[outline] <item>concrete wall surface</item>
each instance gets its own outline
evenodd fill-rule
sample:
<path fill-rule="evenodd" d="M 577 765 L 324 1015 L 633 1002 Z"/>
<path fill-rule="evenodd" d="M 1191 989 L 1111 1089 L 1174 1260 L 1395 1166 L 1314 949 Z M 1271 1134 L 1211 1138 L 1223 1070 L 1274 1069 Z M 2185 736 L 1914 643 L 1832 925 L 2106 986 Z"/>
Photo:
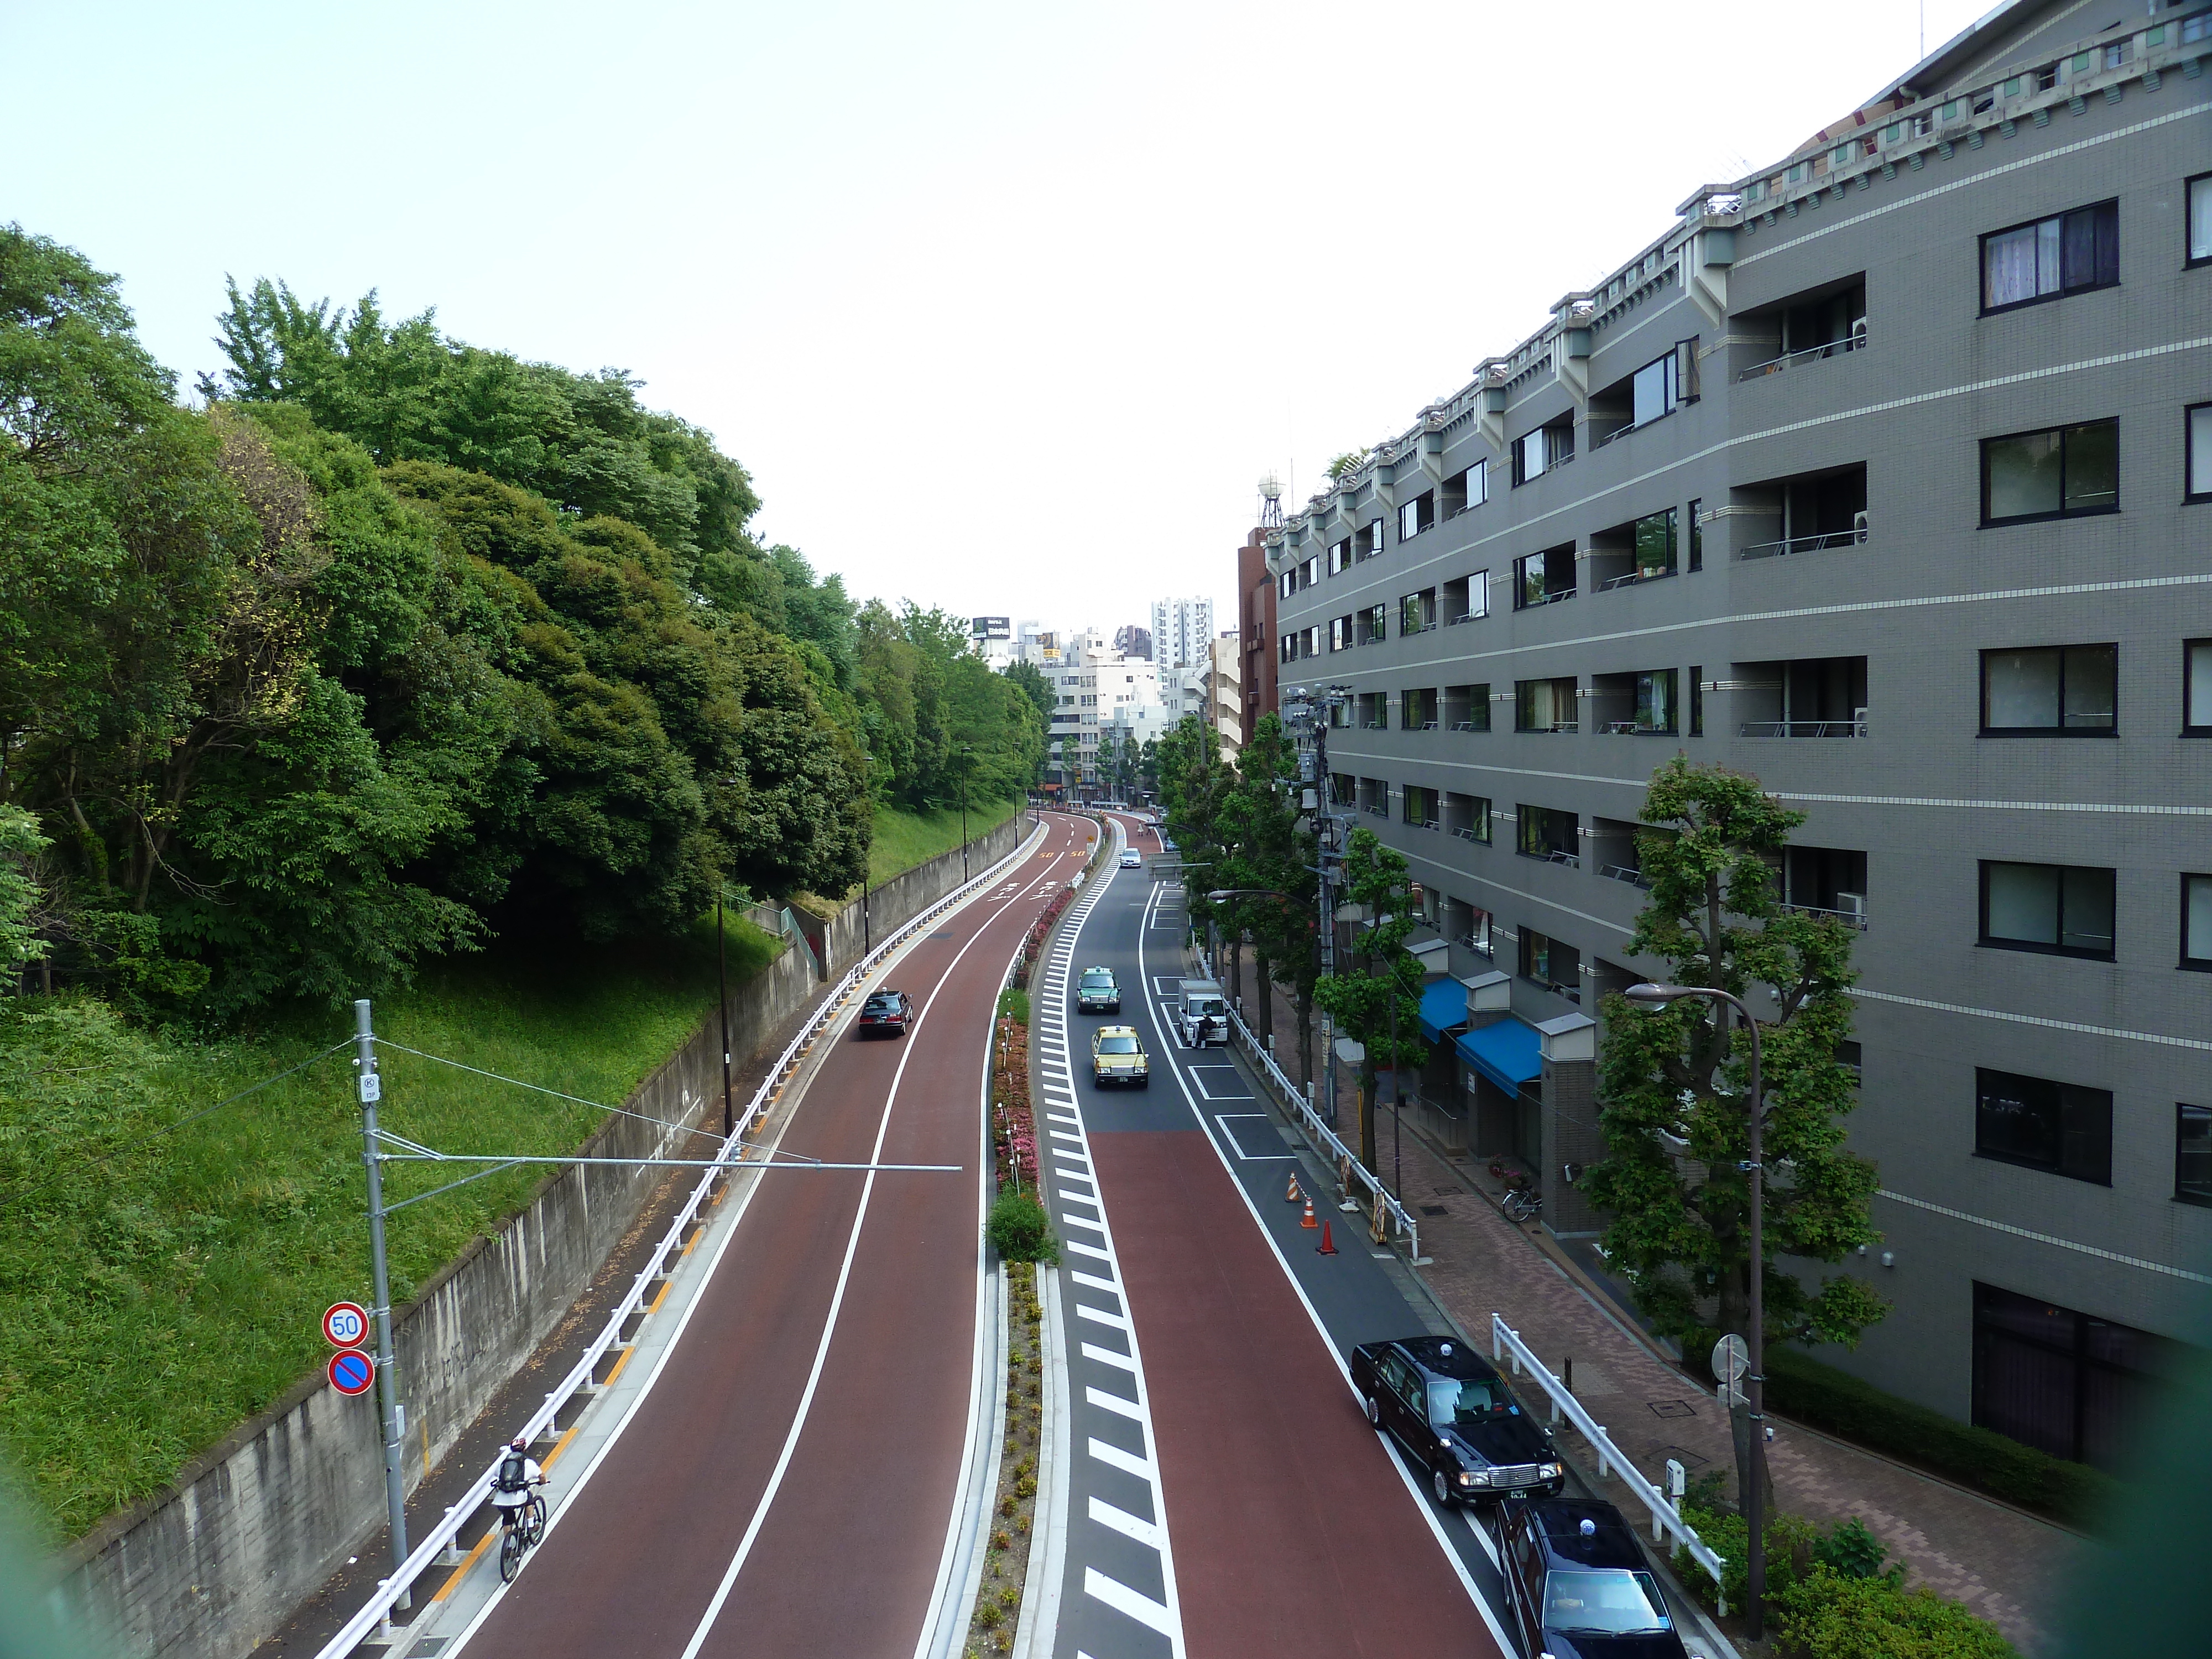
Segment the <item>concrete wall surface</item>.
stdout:
<path fill-rule="evenodd" d="M 106 1654 L 199 1659 L 237 1659 L 266 1638 L 385 1523 L 382 1457 L 374 1395 L 349 1400 L 328 1388 L 319 1370 L 190 1464 L 165 1492 L 104 1522 L 63 1553 L 58 1588 Z M 574 1165 L 547 1179 L 524 1209 L 442 1270 L 397 1316 L 395 1339 L 406 1418 L 403 1437 L 410 1492 L 556 1327 L 637 1218 L 665 1170 Z M 685 1124 L 720 1113 L 720 1032 L 713 1016 L 623 1103 L 634 1112 Z M 792 948 L 730 996 L 732 1053 L 756 1055 L 819 986 L 806 951 Z M 872 890 L 871 932 L 880 939 L 961 882 L 958 849 Z M 671 1152 L 680 1133 L 635 1116 L 611 1116 L 580 1151 L 593 1157 L 655 1157 Z M 862 926 L 858 902 L 830 924 L 834 976 L 858 956 Z M 1013 849 L 1028 823 L 1020 816 L 969 848 L 969 866 L 978 872 Z"/>

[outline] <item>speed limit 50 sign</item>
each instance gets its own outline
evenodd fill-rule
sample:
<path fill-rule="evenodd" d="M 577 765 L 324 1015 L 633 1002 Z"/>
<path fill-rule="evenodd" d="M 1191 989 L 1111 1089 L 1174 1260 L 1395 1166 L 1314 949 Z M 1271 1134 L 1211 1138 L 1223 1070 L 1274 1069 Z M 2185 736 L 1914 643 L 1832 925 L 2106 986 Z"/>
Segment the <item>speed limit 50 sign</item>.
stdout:
<path fill-rule="evenodd" d="M 337 1348 L 351 1348 L 361 1345 L 367 1337 L 369 1316 L 361 1305 L 349 1302 L 342 1302 L 330 1307 L 323 1316 L 322 1331 L 327 1341 Z"/>

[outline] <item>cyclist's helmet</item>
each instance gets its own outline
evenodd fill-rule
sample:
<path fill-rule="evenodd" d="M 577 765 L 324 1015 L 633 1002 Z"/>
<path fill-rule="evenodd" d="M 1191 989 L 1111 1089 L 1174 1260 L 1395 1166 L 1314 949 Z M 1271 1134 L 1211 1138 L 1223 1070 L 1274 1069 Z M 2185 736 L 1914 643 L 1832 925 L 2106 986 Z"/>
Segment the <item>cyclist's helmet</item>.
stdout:
<path fill-rule="evenodd" d="M 517 1453 L 526 1453 L 527 1449 L 527 1441 L 523 1436 L 517 1436 L 509 1444 L 510 1449 Z"/>

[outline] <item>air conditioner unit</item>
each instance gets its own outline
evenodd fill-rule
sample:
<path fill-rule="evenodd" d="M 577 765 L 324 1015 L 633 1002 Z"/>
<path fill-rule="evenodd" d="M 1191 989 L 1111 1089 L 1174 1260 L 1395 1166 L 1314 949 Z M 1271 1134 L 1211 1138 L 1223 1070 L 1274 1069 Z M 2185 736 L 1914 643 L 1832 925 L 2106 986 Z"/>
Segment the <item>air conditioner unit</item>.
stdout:
<path fill-rule="evenodd" d="M 1853 722 L 1855 729 L 1853 736 L 1864 738 L 1869 733 L 1869 708 L 1863 707 L 1854 709 Z"/>
<path fill-rule="evenodd" d="M 1852 320 L 1850 331 L 1850 345 L 1851 349 L 1862 349 L 1867 344 L 1868 319 L 1863 316 Z"/>
<path fill-rule="evenodd" d="M 1868 539 L 1870 528 L 1870 520 L 1869 512 L 1863 509 L 1854 514 L 1854 534 L 1856 541 L 1863 543 Z"/>
<path fill-rule="evenodd" d="M 1866 897 L 1862 894 L 1838 891 L 1836 908 L 1840 915 L 1863 927 L 1866 918 Z"/>

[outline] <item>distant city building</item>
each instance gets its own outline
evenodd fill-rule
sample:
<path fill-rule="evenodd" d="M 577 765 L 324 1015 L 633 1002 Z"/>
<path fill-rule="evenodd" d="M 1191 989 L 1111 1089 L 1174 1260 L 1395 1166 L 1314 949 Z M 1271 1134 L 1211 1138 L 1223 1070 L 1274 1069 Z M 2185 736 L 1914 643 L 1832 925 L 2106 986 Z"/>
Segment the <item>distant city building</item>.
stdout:
<path fill-rule="evenodd" d="M 1006 617 L 975 617 L 971 619 L 970 638 L 975 650 L 994 670 L 1003 670 L 1017 659 L 1011 619 Z"/>
<path fill-rule="evenodd" d="M 1214 640 L 1211 651 L 1211 665 L 1207 678 L 1206 703 L 1206 714 L 1219 737 L 1223 757 L 1233 761 L 1243 749 L 1243 714 L 1241 643 L 1237 631 L 1229 629 Z"/>
<path fill-rule="evenodd" d="M 1204 668 L 1208 661 L 1214 633 L 1212 601 L 1208 598 L 1155 599 L 1152 605 L 1149 656 L 1156 665 L 1164 668 Z"/>
<path fill-rule="evenodd" d="M 1117 629 L 1114 638 L 1114 647 L 1126 656 L 1150 659 L 1152 655 L 1152 635 L 1149 629 L 1135 624 L 1127 624 Z"/>
<path fill-rule="evenodd" d="M 1242 696 L 1241 742 L 1250 743 L 1261 714 L 1278 711 L 1277 650 L 1278 580 L 1269 568 L 1269 549 L 1262 538 L 1269 532 L 1264 528 L 1255 528 L 1237 551 L 1238 626 L 1236 631 L 1243 657 L 1239 684 Z"/>

